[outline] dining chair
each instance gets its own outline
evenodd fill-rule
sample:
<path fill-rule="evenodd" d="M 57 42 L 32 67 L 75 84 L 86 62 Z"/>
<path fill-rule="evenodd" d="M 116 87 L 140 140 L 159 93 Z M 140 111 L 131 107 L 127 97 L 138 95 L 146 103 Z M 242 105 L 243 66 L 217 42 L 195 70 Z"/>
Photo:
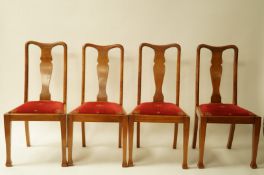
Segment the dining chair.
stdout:
<path fill-rule="evenodd" d="M 73 135 L 73 122 L 82 122 L 82 144 L 84 148 L 86 146 L 85 141 L 85 127 L 84 122 L 114 122 L 119 123 L 119 147 L 121 147 L 121 129 L 122 131 L 123 155 L 123 159 L 122 166 L 125 167 L 127 166 L 126 154 L 127 148 L 127 130 L 128 120 L 125 112 L 122 106 L 123 104 L 123 78 L 124 56 L 124 50 L 123 46 L 119 44 L 103 46 L 88 43 L 83 46 L 82 51 L 82 86 L 81 105 L 68 114 L 68 165 L 73 165 L 72 155 Z M 99 87 L 99 91 L 97 97 L 97 101 L 85 101 L 85 90 L 86 60 L 86 52 L 87 48 L 96 49 L 98 53 L 97 64 L 97 72 Z M 119 103 L 109 102 L 106 90 L 107 81 L 108 77 L 109 69 L 109 51 L 113 49 L 120 49 L 120 90 Z"/>
<path fill-rule="evenodd" d="M 28 147 L 31 145 L 30 142 L 29 121 L 56 121 L 60 122 L 61 131 L 62 151 L 62 166 L 65 167 L 67 166 L 66 153 L 66 109 L 67 87 L 67 47 L 66 43 L 62 42 L 48 43 L 42 43 L 34 41 L 28 41 L 25 45 L 25 73 L 24 96 L 24 103 L 12 110 L 4 114 L 5 140 L 6 138 L 6 167 L 12 167 L 11 154 L 11 125 L 13 121 L 24 121 L 25 123 L 26 142 Z M 40 95 L 40 99 L 37 101 L 28 101 L 29 69 L 29 46 L 31 45 L 37 46 L 41 49 L 40 64 L 40 70 L 42 87 Z M 64 57 L 63 60 L 64 64 L 63 69 L 63 102 L 56 101 L 52 101 L 50 92 L 49 87 L 53 68 L 52 57 L 52 49 L 56 46 L 62 46 L 64 51 L 63 52 Z"/>
<path fill-rule="evenodd" d="M 253 124 L 252 147 L 252 159 L 250 164 L 251 168 L 257 168 L 256 162 L 258 146 L 260 130 L 261 118 L 249 111 L 237 105 L 237 88 L 238 54 L 238 48 L 234 45 L 229 45 L 220 47 L 216 47 L 204 44 L 200 44 L 197 49 L 196 68 L 196 72 L 195 111 L 194 133 L 193 138 L 193 143 L 192 147 L 195 148 L 196 144 L 198 125 L 198 119 L 200 120 L 199 137 L 199 157 L 198 168 L 204 168 L 204 162 L 203 164 L 205 142 L 206 128 L 208 123 L 231 124 L 227 146 L 228 149 L 231 149 L 235 128 L 235 124 Z M 212 54 L 210 72 L 213 92 L 212 90 L 211 102 L 207 104 L 199 104 L 200 64 L 200 54 L 202 49 L 209 49 Z M 223 53 L 227 50 L 233 50 L 234 54 L 233 73 L 233 99 L 232 103 L 222 103 L 220 91 L 220 86 L 223 68 L 222 69 L 223 57 Z"/>
<path fill-rule="evenodd" d="M 174 139 L 173 144 L 173 148 L 176 148 L 178 125 L 178 123 L 183 123 L 183 131 L 184 135 L 183 140 L 183 159 L 182 168 L 187 169 L 188 167 L 187 163 L 188 151 L 189 128 L 189 124 L 190 120 L 188 115 L 179 107 L 180 81 L 180 63 L 181 49 L 180 45 L 176 44 L 160 45 L 155 45 L 147 43 L 142 43 L 139 48 L 139 55 L 138 78 L 138 88 L 137 105 L 133 111 L 129 115 L 129 125 L 128 123 L 129 131 L 129 155 L 128 166 L 133 166 L 133 156 L 132 158 L 133 145 L 134 122 L 137 122 L 137 147 L 140 147 L 140 122 L 163 123 L 171 123 L 175 124 Z M 176 58 L 177 60 L 176 85 L 176 103 L 165 102 L 162 90 L 162 88 L 165 72 L 165 51 L 170 48 L 177 48 L 177 54 Z M 154 64 L 153 68 L 155 85 L 155 93 L 152 102 L 141 102 L 141 98 L 142 66 L 143 49 L 145 46 L 154 50 Z"/>

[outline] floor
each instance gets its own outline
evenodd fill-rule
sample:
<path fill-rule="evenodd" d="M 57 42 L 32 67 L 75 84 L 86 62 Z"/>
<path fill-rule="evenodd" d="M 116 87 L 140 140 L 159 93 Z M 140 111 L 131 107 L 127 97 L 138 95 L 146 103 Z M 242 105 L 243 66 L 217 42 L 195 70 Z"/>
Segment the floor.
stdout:
<path fill-rule="evenodd" d="M 264 138 L 261 133 L 258 156 L 258 169 L 253 170 L 249 167 L 251 156 L 251 131 L 252 127 L 244 125 L 238 125 L 235 134 L 233 145 L 233 149 L 229 150 L 225 148 L 228 134 L 228 126 L 222 125 L 209 125 L 207 130 L 205 160 L 206 169 L 198 169 L 196 165 L 198 157 L 198 149 L 192 150 L 189 143 L 189 169 L 184 171 L 181 167 L 182 155 L 182 126 L 179 127 L 178 146 L 176 150 L 172 150 L 173 129 L 173 125 L 169 124 L 142 124 L 142 141 L 141 139 L 142 148 L 138 149 L 134 147 L 134 167 L 126 168 L 121 168 L 121 149 L 117 149 L 117 144 L 118 124 L 86 124 L 87 140 L 87 147 L 82 149 L 81 144 L 80 124 L 76 123 L 74 127 L 74 143 L 73 156 L 74 166 L 64 168 L 60 166 L 60 160 L 61 156 L 59 124 L 55 123 L 46 123 L 32 122 L 30 123 L 32 147 L 28 148 L 25 145 L 25 140 L 23 124 L 22 122 L 13 123 L 12 148 L 12 153 L 13 167 L 9 168 L 5 167 L 5 150 L 3 122 L 1 122 L 0 131 L 1 136 L 0 143 L 0 174 L 3 175 L 34 175 L 60 174 L 67 175 L 89 174 L 93 173 L 98 175 L 103 174 L 127 175 L 138 174 L 164 174 L 168 175 L 172 174 L 191 175 L 213 175 L 222 174 L 243 175 L 263 175 L 264 171 Z M 190 134 L 190 144 L 192 139 L 192 134 Z"/>

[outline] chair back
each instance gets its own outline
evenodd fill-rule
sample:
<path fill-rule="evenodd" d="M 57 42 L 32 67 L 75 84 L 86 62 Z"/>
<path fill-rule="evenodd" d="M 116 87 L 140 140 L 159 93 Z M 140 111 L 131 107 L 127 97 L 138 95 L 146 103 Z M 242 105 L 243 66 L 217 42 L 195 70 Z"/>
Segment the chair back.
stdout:
<path fill-rule="evenodd" d="M 164 102 L 164 96 L 162 91 L 162 87 L 165 73 L 165 53 L 167 49 L 171 48 L 175 48 L 177 49 L 177 53 L 176 60 L 177 58 L 177 63 L 176 68 L 177 66 L 176 79 L 176 105 L 179 105 L 180 82 L 180 64 L 181 48 L 179 44 L 173 43 L 175 44 L 161 45 L 155 45 L 147 43 L 142 43 L 139 48 L 139 57 L 138 78 L 138 99 L 137 103 L 140 104 L 141 102 L 141 89 L 142 69 L 142 65 L 143 49 L 144 47 L 148 47 L 154 50 L 154 64 L 153 68 L 155 85 L 155 93 L 153 97 L 153 102 Z"/>
<path fill-rule="evenodd" d="M 89 43 L 87 43 L 83 46 L 82 51 L 82 96 L 81 103 L 83 104 L 85 101 L 85 79 L 86 61 L 86 49 L 90 47 L 96 49 L 98 53 L 97 64 L 97 72 L 99 87 L 99 89 L 97 97 L 97 101 L 99 101 L 106 102 L 108 99 L 106 89 L 108 76 L 109 70 L 109 58 L 108 54 L 111 49 L 115 49 L 116 48 L 120 49 L 120 91 L 119 104 L 123 106 L 123 76 L 124 56 L 124 49 L 122 45 L 118 44 L 102 46 Z"/>
<path fill-rule="evenodd" d="M 234 50 L 234 54 L 233 73 L 233 104 L 237 104 L 237 78 L 238 58 L 238 50 L 237 46 L 233 45 L 229 45 L 217 47 L 204 44 L 200 44 L 197 49 L 196 68 L 196 98 L 196 106 L 200 105 L 199 104 L 199 93 L 200 73 L 200 55 L 201 51 L 203 48 L 208 49 L 210 50 L 212 54 L 210 71 L 211 77 L 212 86 L 213 90 L 211 98 L 211 103 L 221 103 L 220 85 L 222 76 L 222 64 L 223 60 L 222 55 L 223 57 L 223 52 L 230 49 Z"/>
<path fill-rule="evenodd" d="M 41 50 L 40 63 L 40 68 L 41 80 L 42 86 L 40 96 L 40 100 L 51 100 L 51 96 L 49 88 L 52 74 L 53 67 L 52 58 L 52 49 L 57 46 L 62 46 L 64 51 L 63 50 L 64 55 L 63 82 L 63 101 L 64 105 L 66 105 L 67 97 L 67 47 L 66 43 L 62 42 L 48 43 L 42 43 L 34 41 L 28 41 L 25 45 L 25 81 L 24 98 L 24 102 L 28 102 L 28 84 L 29 60 L 29 47 L 30 45 L 34 45 L 38 46 Z"/>

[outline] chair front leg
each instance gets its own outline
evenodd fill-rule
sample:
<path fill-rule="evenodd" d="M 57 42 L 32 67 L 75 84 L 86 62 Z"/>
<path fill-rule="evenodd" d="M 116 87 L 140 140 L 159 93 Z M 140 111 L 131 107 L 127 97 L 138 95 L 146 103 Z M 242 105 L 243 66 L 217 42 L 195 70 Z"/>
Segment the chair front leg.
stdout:
<path fill-rule="evenodd" d="M 253 125 L 252 140 L 252 156 L 251 165 L 250 163 L 251 168 L 256 169 L 257 167 L 256 161 L 258 148 L 259 139 L 260 131 L 261 119 L 260 117 L 256 117 L 255 119 L 255 123 Z"/>
<path fill-rule="evenodd" d="M 67 140 L 66 135 L 66 115 L 65 115 L 63 116 L 62 117 L 60 123 L 61 129 L 61 133 L 62 149 L 62 167 L 67 167 L 66 151 L 66 138 Z"/>
<path fill-rule="evenodd" d="M 29 126 L 29 122 L 27 121 L 25 121 L 25 128 L 26 142 L 27 146 L 30 147 L 31 146 L 30 141 L 30 135 Z"/>
<path fill-rule="evenodd" d="M 190 118 L 188 117 L 186 117 L 184 121 L 183 136 L 183 162 L 182 167 L 183 169 L 187 169 L 188 167 L 188 146 L 189 136 L 189 132 Z"/>
<path fill-rule="evenodd" d="M 234 135 L 235 128 L 235 124 L 231 124 L 230 128 L 228 141 L 227 146 L 228 149 L 231 149 L 232 148 L 232 144 Z"/>
<path fill-rule="evenodd" d="M 124 137 L 122 138 L 123 144 L 123 158 L 122 167 L 126 167 L 128 166 L 127 161 L 127 135 L 128 125 L 128 121 L 127 116 L 125 116 L 122 121 L 122 127 L 121 127 L 123 132 L 122 136 Z"/>
<path fill-rule="evenodd" d="M 5 135 L 6 145 L 6 166 L 8 167 L 12 167 L 11 154 L 11 122 L 10 117 L 5 115 L 4 118 Z"/>
<path fill-rule="evenodd" d="M 72 154 L 73 142 L 73 121 L 72 116 L 69 115 L 67 119 L 68 121 L 67 120 L 68 135 L 68 140 L 67 138 L 68 144 L 67 144 L 68 146 L 68 166 L 73 166 Z"/>
<path fill-rule="evenodd" d="M 176 149 L 177 145 L 177 141 L 178 131 L 178 123 L 175 123 L 174 128 L 174 134 L 173 145 L 173 149 Z"/>
<path fill-rule="evenodd" d="M 118 147 L 121 148 L 122 146 L 122 122 L 119 122 L 119 129 L 118 142 Z"/>
<path fill-rule="evenodd" d="M 197 115 L 195 110 L 195 116 L 194 127 L 193 132 L 194 130 L 193 134 L 193 138 L 192 147 L 194 150 L 196 147 L 197 138 L 198 126 L 198 120 L 199 120 Z"/>
<path fill-rule="evenodd" d="M 133 143 L 134 127 L 134 120 L 133 116 L 129 116 L 128 120 L 129 120 L 128 124 L 129 130 L 129 155 L 128 166 L 131 167 L 133 166 Z"/>
<path fill-rule="evenodd" d="M 86 137 L 85 126 L 85 122 L 83 122 L 81 123 L 82 137 L 82 147 L 86 147 Z"/>
<path fill-rule="evenodd" d="M 205 139 L 206 133 L 206 129 L 207 123 L 206 118 L 202 117 L 200 119 L 200 131 L 199 135 L 200 133 L 199 140 L 199 157 L 198 168 L 202 169 L 203 167 L 204 169 L 204 162 L 203 164 L 204 154 Z"/>

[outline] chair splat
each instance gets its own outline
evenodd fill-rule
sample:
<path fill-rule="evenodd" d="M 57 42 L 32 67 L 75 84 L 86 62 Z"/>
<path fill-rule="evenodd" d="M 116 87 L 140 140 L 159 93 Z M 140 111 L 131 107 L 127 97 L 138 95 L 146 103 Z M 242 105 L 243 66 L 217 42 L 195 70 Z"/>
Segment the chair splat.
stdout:
<path fill-rule="evenodd" d="M 108 76 L 109 71 L 109 67 L 108 62 L 109 62 L 108 53 L 109 50 L 107 49 L 102 48 L 98 49 L 98 57 L 97 62 L 98 60 L 97 68 L 97 72 L 99 85 L 99 89 L 97 97 L 97 101 L 107 101 L 107 97 L 106 88 Z"/>
<path fill-rule="evenodd" d="M 162 87 L 165 73 L 165 58 L 164 54 L 166 49 L 162 48 L 160 49 L 155 49 L 154 65 L 153 68 L 155 82 L 156 90 L 153 99 L 153 101 L 158 102 L 163 102 L 164 100 L 164 96 L 162 91 Z"/>
<path fill-rule="evenodd" d="M 107 102 L 108 98 L 106 90 L 107 83 L 109 71 L 109 51 L 116 48 L 120 49 L 120 59 L 121 63 L 120 68 L 120 77 L 121 75 L 120 84 L 120 103 L 122 106 L 123 100 L 123 71 L 124 53 L 124 49 L 122 45 L 118 44 L 102 46 L 103 45 L 97 45 L 89 43 L 87 43 L 83 46 L 82 55 L 82 59 L 83 63 L 82 68 L 82 103 L 84 103 L 85 99 L 85 74 L 86 70 L 85 66 L 86 58 L 86 48 L 91 48 L 96 49 L 97 53 L 98 53 L 97 62 L 97 74 L 98 78 L 99 88 L 97 96 L 97 101 Z"/>
<path fill-rule="evenodd" d="M 217 51 L 212 53 L 211 65 L 210 69 L 212 84 L 213 88 L 213 92 L 211 98 L 211 102 L 214 103 L 221 103 L 220 86 L 222 74 L 222 61 L 223 63 L 222 56 L 222 52 L 224 51 Z"/>
<path fill-rule="evenodd" d="M 52 62 L 51 47 L 47 46 L 48 47 L 42 47 L 41 50 L 41 56 L 40 71 L 41 75 L 42 89 L 40 95 L 40 100 L 49 100 L 51 99 L 51 95 L 49 89 L 50 82 L 52 73 L 53 66 Z"/>
<path fill-rule="evenodd" d="M 178 53 L 177 54 L 177 62 L 176 83 L 176 96 L 177 94 L 176 100 L 176 104 L 179 105 L 179 95 L 180 67 L 180 57 L 181 49 L 180 45 L 176 44 L 177 43 L 165 45 L 155 45 L 147 43 L 143 43 L 140 45 L 139 52 L 139 60 L 138 89 L 138 104 L 140 104 L 141 98 L 141 85 L 142 67 L 143 47 L 148 47 L 154 50 L 154 62 L 153 69 L 155 85 L 155 93 L 153 97 L 153 101 L 156 102 L 164 102 L 164 97 L 162 89 L 165 73 L 166 68 L 165 65 L 165 61 L 166 61 L 165 57 L 165 53 L 167 49 L 172 48 L 176 48 Z"/>

